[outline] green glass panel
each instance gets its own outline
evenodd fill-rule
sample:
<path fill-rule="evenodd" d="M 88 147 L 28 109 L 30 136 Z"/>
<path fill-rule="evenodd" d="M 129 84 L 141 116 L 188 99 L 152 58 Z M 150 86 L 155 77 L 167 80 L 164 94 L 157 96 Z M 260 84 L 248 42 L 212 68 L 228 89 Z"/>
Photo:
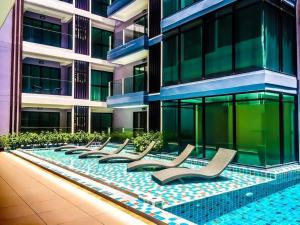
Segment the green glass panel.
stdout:
<path fill-rule="evenodd" d="M 257 4 L 246 8 L 240 9 L 236 12 L 235 27 L 236 25 L 236 44 L 235 48 L 236 56 L 235 58 L 236 62 L 236 70 L 239 71 L 251 70 L 255 69 L 259 69 L 263 68 L 262 48 L 263 44 L 262 45 L 263 40 L 262 35 L 262 9 L 261 4 Z"/>
<path fill-rule="evenodd" d="M 279 126 L 279 101 L 260 100 L 252 101 L 236 102 L 236 129 L 237 135 L 238 163 L 251 165 L 262 166 L 275 165 L 280 163 L 280 149 Z"/>
<path fill-rule="evenodd" d="M 178 149 L 178 106 L 177 102 L 163 102 L 162 112 L 163 122 L 162 127 L 163 125 L 164 140 L 166 143 L 169 151 L 177 151 Z"/>
<path fill-rule="evenodd" d="M 282 57 L 283 63 L 282 61 L 283 71 L 284 73 L 292 75 L 296 75 L 296 70 L 297 66 L 296 59 L 296 48 L 297 50 L 296 43 L 296 26 L 295 21 L 296 21 L 295 17 L 293 17 L 285 13 L 283 13 L 282 22 L 283 31 L 282 32 Z"/>
<path fill-rule="evenodd" d="M 194 3 L 200 1 L 198 0 L 180 0 L 181 2 L 181 9 L 182 9 L 193 4 Z M 177 0 L 173 0 L 175 1 Z"/>
<path fill-rule="evenodd" d="M 109 93 L 108 94 L 108 90 L 109 82 L 112 81 L 113 74 L 111 72 L 107 72 L 103 71 L 92 70 L 91 73 L 91 100 L 96 101 L 106 101 L 107 98 Z"/>
<path fill-rule="evenodd" d="M 225 96 L 221 96 L 209 97 L 205 98 L 205 102 L 207 103 L 222 102 L 228 102 L 232 100 L 232 96 L 230 95 L 223 95 Z"/>
<path fill-rule="evenodd" d="M 195 156 L 198 158 L 203 158 L 203 154 L 204 150 L 203 145 L 203 117 L 202 104 L 196 104 L 195 107 L 195 146 L 196 148 L 193 154 L 193 156 Z"/>
<path fill-rule="evenodd" d="M 163 41 L 163 85 L 169 85 L 178 83 L 178 36 L 176 35 L 172 36 L 167 39 Z"/>
<path fill-rule="evenodd" d="M 196 24 L 190 25 L 183 28 L 184 29 L 188 29 L 182 33 L 181 36 L 181 81 L 184 82 L 191 81 L 200 80 L 202 75 L 202 25 L 198 23 Z"/>
<path fill-rule="evenodd" d="M 110 0 L 92 0 L 92 8 L 91 6 L 92 13 L 100 16 L 107 17 L 107 9 L 110 3 Z"/>
<path fill-rule="evenodd" d="M 181 145 L 182 143 L 185 147 L 186 144 L 194 144 L 195 140 L 195 114 L 193 105 L 188 105 L 182 106 L 181 104 L 180 111 L 180 135 Z"/>
<path fill-rule="evenodd" d="M 104 30 L 93 27 L 92 28 L 92 57 L 96 58 L 105 59 L 106 61 L 107 57 L 107 53 L 110 49 L 111 51 L 113 40 L 113 33 L 109 31 Z"/>
<path fill-rule="evenodd" d="M 283 130 L 284 140 L 284 163 L 286 163 L 296 161 L 296 157 L 295 152 L 296 152 L 295 139 L 295 123 L 296 125 L 295 116 L 295 110 L 294 96 L 287 96 L 287 95 L 282 97 L 284 101 L 283 104 L 283 114 L 284 120 L 283 118 L 284 124 Z"/>
<path fill-rule="evenodd" d="M 228 148 L 232 149 L 233 145 L 233 108 L 231 102 L 226 103 L 218 102 L 209 102 L 211 103 L 206 103 L 205 108 L 205 117 L 206 147 L 205 152 L 206 150 L 206 158 L 211 159 L 215 154 L 218 148 L 221 147 Z"/>
<path fill-rule="evenodd" d="M 279 71 L 279 17 L 280 19 L 279 11 L 278 9 L 274 7 L 269 5 L 265 5 L 264 10 L 264 42 L 265 40 L 264 47 L 264 66 L 269 69 L 276 71 Z"/>
<path fill-rule="evenodd" d="M 112 126 L 112 114 L 108 113 L 92 113 L 91 116 L 91 131 L 94 132 L 107 132 L 109 128 L 113 127 Z"/>
<path fill-rule="evenodd" d="M 207 41 L 205 51 L 205 75 L 207 78 L 214 77 L 226 74 L 232 74 L 232 15 L 223 15 L 218 18 L 214 20 L 209 20 L 206 24 L 205 34 L 207 35 Z M 218 16 L 218 14 L 215 15 Z"/>
<path fill-rule="evenodd" d="M 163 0 L 163 17 L 167 17 L 173 14 L 179 10 L 179 7 L 178 0 Z"/>

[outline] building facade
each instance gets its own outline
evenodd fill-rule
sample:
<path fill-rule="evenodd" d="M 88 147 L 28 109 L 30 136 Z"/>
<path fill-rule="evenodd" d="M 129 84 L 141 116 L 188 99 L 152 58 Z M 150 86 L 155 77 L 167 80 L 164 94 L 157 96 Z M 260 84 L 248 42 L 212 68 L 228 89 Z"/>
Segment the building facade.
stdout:
<path fill-rule="evenodd" d="M 44 1 L 34 0 L 18 0 L 1 29 L 1 40 L 3 51 L 1 49 L 1 93 L 1 116 L 3 120 L 0 133 L 54 130 L 76 131 L 80 130 L 87 131 L 103 131 L 108 132 L 112 127 L 112 109 L 107 108 L 106 101 L 108 94 L 108 82 L 112 80 L 114 68 L 115 66 L 107 61 L 107 52 L 112 49 L 115 21 L 107 17 L 107 8 L 110 3 L 110 0 L 48 0 Z"/>
<path fill-rule="evenodd" d="M 162 131 L 166 142 L 168 152 L 177 152 L 188 143 L 196 145 L 195 158 L 211 159 L 219 147 L 238 149 L 238 154 L 234 163 L 253 166 L 268 167 L 299 161 L 299 121 L 298 117 L 299 44 L 298 25 L 299 3 L 291 0 L 200 0 L 189 1 L 179 0 L 67 0 L 63 1 L 53 0 L 18 0 L 12 14 L 17 12 L 16 6 L 20 5 L 22 24 L 19 43 L 6 46 L 22 46 L 22 55 L 17 55 L 18 51 L 6 48 L 9 62 L 1 61 L 1 93 L 1 115 L 8 123 L 1 126 L 1 133 L 17 131 L 63 129 L 73 132 L 78 130 L 91 131 L 105 131 L 118 130 L 134 132 L 151 131 Z M 7 38 L 6 44 L 13 39 L 7 30 L 13 31 L 15 17 L 11 14 L 1 30 L 1 38 Z M 22 58 L 19 67 L 13 60 L 19 61 L 12 54 Z M 3 76 L 8 73 L 12 76 Z"/>
<path fill-rule="evenodd" d="M 167 0 L 159 1 L 131 1 L 119 0 L 112 3 L 108 10 L 108 17 L 118 20 L 115 31 L 115 46 L 108 54 L 108 61 L 118 65 L 115 70 L 110 95 L 107 102 L 109 107 L 114 108 L 114 122 L 121 127 L 132 125 L 133 130 L 161 130 L 168 145 L 167 151 L 176 152 L 189 142 L 197 146 L 193 157 L 211 159 L 219 147 L 238 149 L 238 154 L 234 163 L 263 167 L 269 167 L 299 161 L 298 91 L 297 44 L 297 22 L 298 9 L 296 1 L 229 0 L 217 1 L 206 0 L 198 1 Z"/>

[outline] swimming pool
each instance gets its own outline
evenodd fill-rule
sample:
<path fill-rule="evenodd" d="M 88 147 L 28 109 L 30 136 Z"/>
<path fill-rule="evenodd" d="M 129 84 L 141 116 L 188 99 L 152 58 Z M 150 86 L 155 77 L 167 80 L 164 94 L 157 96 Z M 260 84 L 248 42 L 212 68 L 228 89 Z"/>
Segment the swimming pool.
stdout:
<path fill-rule="evenodd" d="M 247 224 L 268 225 L 273 224 L 288 225 L 300 224 L 300 184 L 296 184 L 298 185 L 293 186 L 247 205 L 229 213 L 222 216 L 206 224 L 208 225 L 223 224 L 239 225 L 242 224 Z"/>
<path fill-rule="evenodd" d="M 202 224 L 211 221 L 209 224 L 219 224 L 221 222 L 226 225 L 230 220 L 226 221 L 226 214 L 245 205 L 298 182 L 300 170 L 296 170 L 295 176 L 288 173 L 281 174 L 279 169 L 275 170 L 273 176 L 260 176 L 253 172 L 246 173 L 232 170 L 225 170 L 221 178 L 211 181 L 200 180 L 184 183 L 174 183 L 170 185 L 161 186 L 151 179 L 152 172 L 147 171 L 133 172 L 127 172 L 126 167 L 126 163 L 112 163 L 98 164 L 98 158 L 78 159 L 78 154 L 71 155 L 67 155 L 63 152 L 55 152 L 51 150 L 40 149 L 42 150 L 31 150 L 23 151 L 30 154 L 70 169 L 93 178 L 102 180 L 119 188 L 130 192 L 136 194 L 143 199 L 151 200 L 152 197 L 162 202 L 162 208 L 167 211 L 198 224 Z M 198 168 L 202 165 L 193 164 L 189 162 L 182 165 L 186 167 Z M 104 150 L 109 151 L 115 149 L 111 147 Z M 277 173 L 280 174 L 276 179 L 274 177 Z M 288 170 L 294 169 L 292 165 Z M 219 216 L 224 215 L 224 218 Z"/>

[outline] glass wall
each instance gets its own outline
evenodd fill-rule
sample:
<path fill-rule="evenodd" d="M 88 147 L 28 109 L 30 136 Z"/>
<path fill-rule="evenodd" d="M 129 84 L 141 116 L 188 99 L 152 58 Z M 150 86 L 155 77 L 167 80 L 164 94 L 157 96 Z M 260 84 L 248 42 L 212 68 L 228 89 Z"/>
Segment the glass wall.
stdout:
<path fill-rule="evenodd" d="M 163 83 L 166 85 L 170 85 L 178 82 L 179 78 L 178 71 L 178 37 L 179 36 L 175 35 L 164 40 L 163 49 L 163 63 L 164 61 L 163 70 Z"/>
<path fill-rule="evenodd" d="M 107 9 L 110 3 L 110 0 L 92 0 L 91 4 L 92 4 L 91 10 L 93 14 L 99 15 L 100 16 L 107 17 Z"/>
<path fill-rule="evenodd" d="M 214 156 L 216 152 L 219 147 L 228 148 L 233 149 L 233 111 L 232 96 L 221 96 L 219 97 L 211 97 L 205 98 L 205 118 L 204 123 L 206 124 L 205 128 L 205 132 L 206 136 L 205 142 L 206 158 L 210 159 Z"/>
<path fill-rule="evenodd" d="M 27 17 L 24 17 L 24 28 L 23 35 L 24 41 L 27 41 L 42 44 L 58 47 L 61 47 L 61 40 L 62 36 L 61 31 L 61 25 L 48 22 Z"/>
<path fill-rule="evenodd" d="M 297 121 L 295 118 L 296 113 L 295 102 L 295 97 L 293 96 L 283 95 L 283 115 L 284 125 L 283 129 L 284 141 L 284 163 L 294 161 L 296 160 L 295 148 L 296 150 L 295 142 L 296 134 L 295 123 L 296 125 Z"/>
<path fill-rule="evenodd" d="M 110 113 L 96 113 L 92 112 L 91 115 L 91 132 L 108 132 L 108 130 L 112 128 L 112 114 Z"/>
<path fill-rule="evenodd" d="M 199 0 L 163 0 L 163 17 L 167 17 L 175 13 L 180 10 L 189 6 L 196 2 L 201 1 Z"/>
<path fill-rule="evenodd" d="M 98 58 L 106 60 L 107 58 L 107 52 L 111 50 L 112 49 L 113 37 L 113 33 L 109 31 L 104 30 L 93 27 L 92 30 L 92 57 L 94 58 Z"/>
<path fill-rule="evenodd" d="M 237 161 L 242 164 L 259 165 L 259 166 L 280 164 L 280 119 L 279 94 L 267 93 L 253 93 L 251 94 L 242 94 L 236 96 L 236 131 L 237 135 L 236 146 L 239 153 Z"/>
<path fill-rule="evenodd" d="M 91 72 L 91 100 L 94 101 L 106 101 L 107 98 L 109 93 L 109 82 L 112 81 L 113 75 L 113 73 L 109 72 L 93 70 Z"/>
<path fill-rule="evenodd" d="M 60 113 L 58 112 L 48 112 L 28 111 L 22 111 L 21 114 L 21 130 L 22 132 L 33 131 L 37 131 L 37 132 L 41 131 L 45 131 L 49 130 L 49 131 L 60 128 Z"/>
<path fill-rule="evenodd" d="M 266 167 L 296 161 L 296 153 L 297 149 L 296 144 L 296 119 L 295 98 L 294 96 L 268 92 L 251 93 L 191 99 L 168 101 L 163 102 L 162 109 L 163 116 L 162 120 L 164 136 L 169 151 L 180 151 L 187 143 L 196 145 L 195 157 L 211 159 L 220 147 L 232 149 L 237 149 L 238 153 L 235 162 L 240 164 Z"/>
<path fill-rule="evenodd" d="M 69 96 L 72 95 L 72 83 L 71 76 L 64 80 L 61 79 L 61 69 L 52 67 L 43 66 L 28 64 L 23 63 L 23 78 L 22 87 L 23 85 L 22 91 L 25 93 L 49 94 L 52 95 L 65 95 Z"/>
<path fill-rule="evenodd" d="M 171 85 L 205 79 L 218 77 L 257 70 L 266 69 L 295 76 L 296 72 L 296 67 L 295 12 L 286 11 L 281 4 L 273 4 L 256 0 L 250 1 L 239 1 L 232 6 L 211 13 L 195 21 L 164 34 L 163 45 L 163 86 Z"/>
<path fill-rule="evenodd" d="M 180 37 L 181 49 L 180 48 L 181 64 L 180 72 L 181 74 L 181 79 L 186 82 L 200 79 L 202 75 L 202 50 L 201 52 L 202 46 L 202 26 L 201 22 L 198 22 L 182 27 L 182 32 Z"/>

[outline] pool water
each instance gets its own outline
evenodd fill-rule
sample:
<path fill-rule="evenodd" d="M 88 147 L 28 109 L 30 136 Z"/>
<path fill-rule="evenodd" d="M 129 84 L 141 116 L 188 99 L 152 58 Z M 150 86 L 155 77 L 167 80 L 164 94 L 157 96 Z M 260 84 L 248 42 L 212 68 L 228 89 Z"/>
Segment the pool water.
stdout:
<path fill-rule="evenodd" d="M 239 225 L 242 224 L 273 225 L 293 225 L 300 224 L 300 184 L 296 185 L 288 188 L 252 203 L 238 209 L 222 216 L 206 224 L 208 225 L 223 224 Z"/>
<path fill-rule="evenodd" d="M 127 163 L 107 163 L 99 164 L 97 158 L 78 159 L 78 154 L 71 155 L 67 155 L 63 152 L 55 152 L 52 150 L 40 150 L 36 151 L 33 151 L 32 154 L 51 161 L 95 178 L 103 180 L 118 187 L 142 196 L 147 195 L 146 198 L 156 197 L 162 200 L 163 208 L 167 208 L 173 206 L 193 201 L 215 195 L 263 183 L 268 182 L 270 178 L 224 170 L 221 178 L 210 181 L 204 180 L 185 183 L 180 183 L 180 182 L 162 186 L 152 180 L 151 176 L 152 172 L 147 171 L 133 172 L 127 172 Z M 202 167 L 198 165 L 183 164 L 183 166 L 190 167 Z"/>

